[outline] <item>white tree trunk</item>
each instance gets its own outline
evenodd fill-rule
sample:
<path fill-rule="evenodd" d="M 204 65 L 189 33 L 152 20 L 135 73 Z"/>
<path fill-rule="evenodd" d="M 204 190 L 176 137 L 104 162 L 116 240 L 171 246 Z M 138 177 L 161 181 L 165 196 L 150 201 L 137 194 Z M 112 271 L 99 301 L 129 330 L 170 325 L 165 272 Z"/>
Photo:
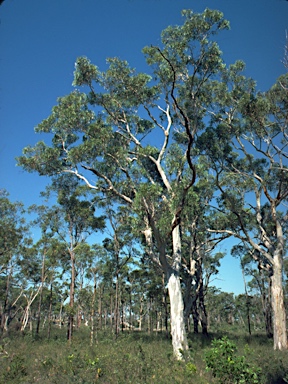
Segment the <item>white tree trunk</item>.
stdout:
<path fill-rule="evenodd" d="M 170 301 L 170 313 L 171 331 L 173 351 L 174 355 L 178 360 L 182 360 L 185 354 L 188 349 L 188 345 L 184 319 L 184 304 L 179 274 L 181 266 L 181 244 L 180 225 L 178 224 L 173 229 L 172 233 L 173 253 L 173 261 L 172 266 L 169 265 L 166 253 L 166 244 L 164 244 L 160 238 L 158 231 L 154 228 L 153 234 L 155 237 L 159 254 L 159 258 L 160 264 L 167 278 L 168 284 L 168 290 Z M 149 254 L 151 255 L 151 259 L 157 260 L 154 256 L 152 246 L 152 230 L 147 218 L 147 227 L 144 233 Z"/>
<path fill-rule="evenodd" d="M 281 255 L 274 256 L 273 274 L 271 278 L 271 296 L 273 315 L 273 331 L 274 349 L 281 350 L 287 350 L 287 342 L 286 319 L 286 313 L 284 305 L 284 298 L 282 280 L 282 259 Z"/>
<path fill-rule="evenodd" d="M 170 301 L 170 312 L 171 330 L 173 350 L 174 356 L 179 360 L 183 359 L 183 355 L 185 354 L 188 349 L 188 345 L 185 326 L 184 317 L 184 304 L 179 274 L 180 270 L 181 262 L 181 242 L 180 227 L 178 224 L 173 230 L 172 234 L 173 246 L 173 268 L 171 268 L 168 274 L 168 289 Z"/>
<path fill-rule="evenodd" d="M 33 291 L 31 294 L 29 298 L 25 295 L 24 295 L 27 301 L 27 305 L 24 311 L 23 317 L 22 320 L 21 331 L 22 333 L 25 329 L 28 323 L 29 319 L 30 309 L 32 304 L 39 293 L 41 288 L 41 284 L 33 296 Z"/>
<path fill-rule="evenodd" d="M 180 280 L 179 276 L 172 272 L 169 277 L 168 282 L 168 289 L 170 301 L 170 311 L 172 343 L 174 356 L 179 360 L 183 359 L 183 355 L 188 349 L 188 345 L 185 327 L 184 321 L 183 304 L 183 300 L 181 288 Z"/>

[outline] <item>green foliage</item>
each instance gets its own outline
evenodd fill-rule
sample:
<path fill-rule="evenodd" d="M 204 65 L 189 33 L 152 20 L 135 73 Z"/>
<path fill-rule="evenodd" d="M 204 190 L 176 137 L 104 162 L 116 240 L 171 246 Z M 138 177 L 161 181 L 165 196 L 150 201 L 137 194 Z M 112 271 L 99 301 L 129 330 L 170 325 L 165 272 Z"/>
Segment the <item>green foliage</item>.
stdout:
<path fill-rule="evenodd" d="M 13 255 L 13 253 L 21 253 L 21 246 L 23 247 L 25 242 L 25 238 L 27 234 L 27 228 L 24 221 L 23 217 L 24 211 L 22 203 L 14 203 L 9 200 L 9 194 L 4 190 L 0 190 L 0 264 L 3 269 L 6 263 Z"/>
<path fill-rule="evenodd" d="M 189 271 L 189 259 L 211 247 L 211 238 L 206 231 L 222 234 L 222 238 L 233 236 L 254 246 L 253 257 L 259 260 L 258 253 L 267 258 L 269 266 L 273 266 L 272 248 L 282 253 L 283 237 L 279 230 L 286 215 L 284 211 L 288 193 L 287 153 L 287 76 L 282 76 L 277 84 L 266 94 L 256 93 L 256 83 L 243 75 L 245 65 L 241 60 L 227 67 L 215 38 L 220 31 L 230 28 L 221 11 L 206 9 L 202 14 L 184 10 L 182 25 L 170 26 L 162 32 L 160 45 L 143 48 L 150 74 L 138 73 L 125 61 L 114 57 L 107 60 L 108 69 L 102 72 L 85 57 L 77 58 L 73 86 L 84 86 L 83 94 L 77 89 L 66 96 L 59 98 L 49 117 L 37 126 L 36 132 L 52 135 L 47 143 L 40 141 L 33 147 L 27 146 L 17 161 L 25 170 L 52 177 L 57 188 L 59 206 L 48 213 L 51 238 L 55 233 L 60 238 L 71 241 L 68 247 L 71 263 L 71 288 L 75 288 L 75 263 L 81 255 L 84 266 L 85 250 L 79 244 L 96 229 L 104 229 L 104 217 L 94 217 L 95 197 L 111 204 L 121 205 L 122 212 L 133 217 L 135 238 L 146 235 L 147 255 L 159 260 L 164 273 L 184 261 Z M 89 202 L 69 184 L 63 175 L 71 175 L 96 194 L 89 197 Z M 238 373 L 247 369 L 245 359 L 228 362 Z M 181 225 L 182 240 L 171 242 L 171 233 Z M 183 284 L 184 297 L 190 295 L 190 278 L 187 282 L 187 293 Z M 208 273 L 217 272 L 217 257 L 212 268 Z M 198 271 L 204 265 L 197 255 Z M 183 259 L 179 246 L 183 239 Z M 111 252 L 112 247 L 106 243 L 106 250 Z M 221 240 L 217 237 L 211 249 Z M 144 380 L 148 380 L 148 375 L 142 372 Z M 265 198 L 268 205 L 260 206 Z M 231 309 L 228 301 L 227 312 Z"/>
<path fill-rule="evenodd" d="M 181 363 L 174 360 L 170 341 L 161 335 L 148 337 L 146 333 L 121 334 L 116 341 L 110 333 L 100 333 L 98 342 L 95 347 L 89 347 L 87 341 L 89 336 L 86 329 L 76 330 L 73 344 L 68 347 L 64 337 L 60 338 L 59 329 L 57 334 L 58 338 L 49 342 L 42 340 L 37 341 L 30 339 L 15 339 L 5 346 L 8 356 L 4 358 L 0 355 L 0 382 L 7 382 L 11 384 L 40 382 L 45 384 L 68 383 L 85 384 L 102 383 L 133 384 L 137 383 L 158 384 L 182 384 L 187 383 L 187 379 L 195 378 L 198 384 L 208 384 L 210 375 L 206 373 L 199 354 L 193 363 Z M 17 349 L 17 358 L 14 353 Z M 29 348 L 29 354 L 25 353 Z"/>
<path fill-rule="evenodd" d="M 20 382 L 24 379 L 22 378 L 27 376 L 28 367 L 25 363 L 25 361 L 24 357 L 18 354 L 15 354 L 8 358 L 6 363 L 7 367 L 6 368 L 6 372 L 4 372 L 2 376 L 3 380 L 3 382 L 11 382 L 11 380 L 14 382 Z"/>
<path fill-rule="evenodd" d="M 261 369 L 246 361 L 245 356 L 238 356 L 236 353 L 236 345 L 226 337 L 221 338 L 223 339 L 212 341 L 212 348 L 205 354 L 207 369 L 212 371 L 214 377 L 216 377 L 221 383 L 225 382 L 226 383 L 236 384 L 245 383 L 249 384 L 261 382 Z"/>
<path fill-rule="evenodd" d="M 195 364 L 191 362 L 188 362 L 185 367 L 187 376 L 192 376 L 197 372 L 197 368 Z"/>
<path fill-rule="evenodd" d="M 87 85 L 91 85 L 92 81 L 96 81 L 98 77 L 98 70 L 96 66 L 91 64 L 90 60 L 85 57 L 79 57 L 81 58 L 77 58 L 75 65 L 74 78 L 73 85 L 76 86 Z"/>
<path fill-rule="evenodd" d="M 195 383 L 199 384 L 228 383 L 248 383 L 282 384 L 288 377 L 288 356 L 287 352 L 272 351 L 271 342 L 263 334 L 248 339 L 241 333 L 235 334 L 229 333 L 229 339 L 236 342 L 221 340 L 211 346 L 214 351 L 212 355 L 216 358 L 215 365 L 222 365 L 222 375 L 224 370 L 223 365 L 234 371 L 236 377 L 212 376 L 213 370 L 206 370 L 207 360 L 207 355 L 211 354 L 210 339 L 199 335 L 190 335 L 190 350 L 191 360 L 184 362 L 175 361 L 169 339 L 160 333 L 149 335 L 143 332 L 138 332 L 121 333 L 116 341 L 110 331 L 99 332 L 97 345 L 89 347 L 89 330 L 85 327 L 75 330 L 74 339 L 71 345 L 67 346 L 66 329 L 53 328 L 52 333 L 53 337 L 48 341 L 40 335 L 39 339 L 14 335 L 1 340 L 3 345 L 0 351 L 0 382 L 12 384 L 40 382 L 44 384 L 72 383 L 77 384 L 107 383 L 128 384 L 142 383 L 151 384 L 180 384 Z M 244 354 L 246 358 L 236 355 L 236 344 L 239 351 Z M 263 375 L 255 366 L 262 366 Z"/>

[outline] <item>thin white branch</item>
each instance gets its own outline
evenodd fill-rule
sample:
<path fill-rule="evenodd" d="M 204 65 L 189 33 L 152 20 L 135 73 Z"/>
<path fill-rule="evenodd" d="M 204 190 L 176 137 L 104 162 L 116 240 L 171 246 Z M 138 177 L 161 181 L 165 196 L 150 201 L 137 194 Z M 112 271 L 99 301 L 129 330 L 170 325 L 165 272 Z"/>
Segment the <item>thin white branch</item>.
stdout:
<path fill-rule="evenodd" d="M 245 243 L 249 243 L 254 249 L 258 251 L 268 260 L 271 265 L 274 265 L 274 261 L 272 256 L 257 244 L 252 239 L 246 232 L 245 235 L 245 236 L 240 235 L 240 234 L 230 230 L 216 230 L 208 229 L 208 232 L 213 233 L 226 233 L 232 236 L 241 240 Z"/>
<path fill-rule="evenodd" d="M 87 186 L 92 189 L 99 190 L 99 188 L 93 185 L 82 175 L 78 173 L 78 170 L 71 170 L 67 169 L 62 172 L 69 173 L 76 175 L 76 177 L 84 181 Z"/>

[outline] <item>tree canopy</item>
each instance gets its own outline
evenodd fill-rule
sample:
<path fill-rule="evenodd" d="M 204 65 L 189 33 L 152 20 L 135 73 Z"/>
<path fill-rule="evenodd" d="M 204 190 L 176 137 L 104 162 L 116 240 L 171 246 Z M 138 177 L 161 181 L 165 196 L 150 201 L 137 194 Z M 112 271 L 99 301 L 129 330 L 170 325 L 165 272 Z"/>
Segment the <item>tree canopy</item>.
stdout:
<path fill-rule="evenodd" d="M 175 355 L 179 360 L 188 348 L 184 323 L 184 297 L 189 297 L 196 267 L 201 270 L 207 250 L 213 250 L 219 241 L 228 236 L 234 236 L 251 247 L 251 258 L 263 261 L 266 269 L 270 266 L 272 305 L 274 313 L 274 348 L 287 349 L 284 300 L 282 285 L 282 275 L 285 244 L 284 234 L 287 210 L 284 204 L 287 200 L 287 74 L 282 76 L 267 93 L 256 92 L 256 83 L 243 75 L 245 63 L 238 61 L 227 67 L 217 42 L 217 34 L 229 28 L 229 23 L 219 11 L 206 9 L 201 15 L 184 9 L 182 25 L 170 26 L 161 33 L 161 44 L 148 46 L 143 50 L 150 73 L 139 73 L 125 61 L 118 58 L 107 58 L 107 69 L 102 71 L 85 56 L 76 60 L 73 84 L 75 88 L 69 95 L 59 98 L 50 115 L 36 127 L 35 132 L 50 134 L 51 143 L 40 141 L 33 147 L 25 147 L 17 163 L 28 171 L 52 177 L 55 181 L 64 180 L 63 175 L 75 177 L 99 198 L 111 205 L 119 206 L 132 217 L 134 235 L 144 242 L 146 253 L 155 266 L 164 272 L 169 292 L 172 341 Z M 83 213 L 90 205 L 66 194 L 64 181 L 59 192 L 59 202 L 70 214 L 78 205 Z M 183 269 L 190 276 L 184 289 L 180 282 Z M 198 272 L 199 291 L 203 299 L 203 276 Z M 190 238 L 194 238 L 189 247 L 183 245 Z M 195 255 L 189 259 L 187 252 Z M 77 223 L 80 218 L 77 211 Z M 213 234 L 221 235 L 213 238 Z"/>

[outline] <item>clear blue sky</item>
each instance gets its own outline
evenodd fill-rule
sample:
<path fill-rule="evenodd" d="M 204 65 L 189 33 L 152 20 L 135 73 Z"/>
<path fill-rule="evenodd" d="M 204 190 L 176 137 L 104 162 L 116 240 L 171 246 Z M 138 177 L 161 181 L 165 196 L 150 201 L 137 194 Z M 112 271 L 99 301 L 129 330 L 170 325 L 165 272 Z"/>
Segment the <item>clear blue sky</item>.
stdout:
<path fill-rule="evenodd" d="M 5 0 L 0 7 L 0 125 L 1 130 L 0 153 L 0 188 L 6 188 L 12 201 L 21 201 L 27 206 L 40 202 L 38 193 L 45 188 L 46 179 L 35 174 L 28 174 L 15 166 L 15 157 L 20 155 L 25 146 L 34 144 L 42 138 L 34 133 L 34 127 L 50 114 L 51 109 L 56 102 L 56 98 L 71 92 L 75 59 L 79 56 L 86 56 L 101 69 L 105 70 L 105 58 L 117 56 L 128 61 L 130 65 L 141 71 L 148 71 L 141 50 L 144 46 L 159 43 L 161 31 L 169 25 L 181 23 L 181 9 L 191 9 L 196 12 L 201 12 L 206 8 L 219 9 L 230 22 L 232 30 L 221 33 L 217 40 L 228 64 L 240 59 L 246 63 L 246 75 L 256 79 L 260 91 L 267 90 L 285 70 L 282 63 L 285 41 L 285 32 L 288 28 L 288 1 L 284 0 L 99 0 Z M 217 285 L 225 291 L 238 293 L 243 291 L 243 285 L 239 263 L 228 256 L 223 262 Z M 222 250 L 230 248 L 228 243 L 222 246 Z"/>

